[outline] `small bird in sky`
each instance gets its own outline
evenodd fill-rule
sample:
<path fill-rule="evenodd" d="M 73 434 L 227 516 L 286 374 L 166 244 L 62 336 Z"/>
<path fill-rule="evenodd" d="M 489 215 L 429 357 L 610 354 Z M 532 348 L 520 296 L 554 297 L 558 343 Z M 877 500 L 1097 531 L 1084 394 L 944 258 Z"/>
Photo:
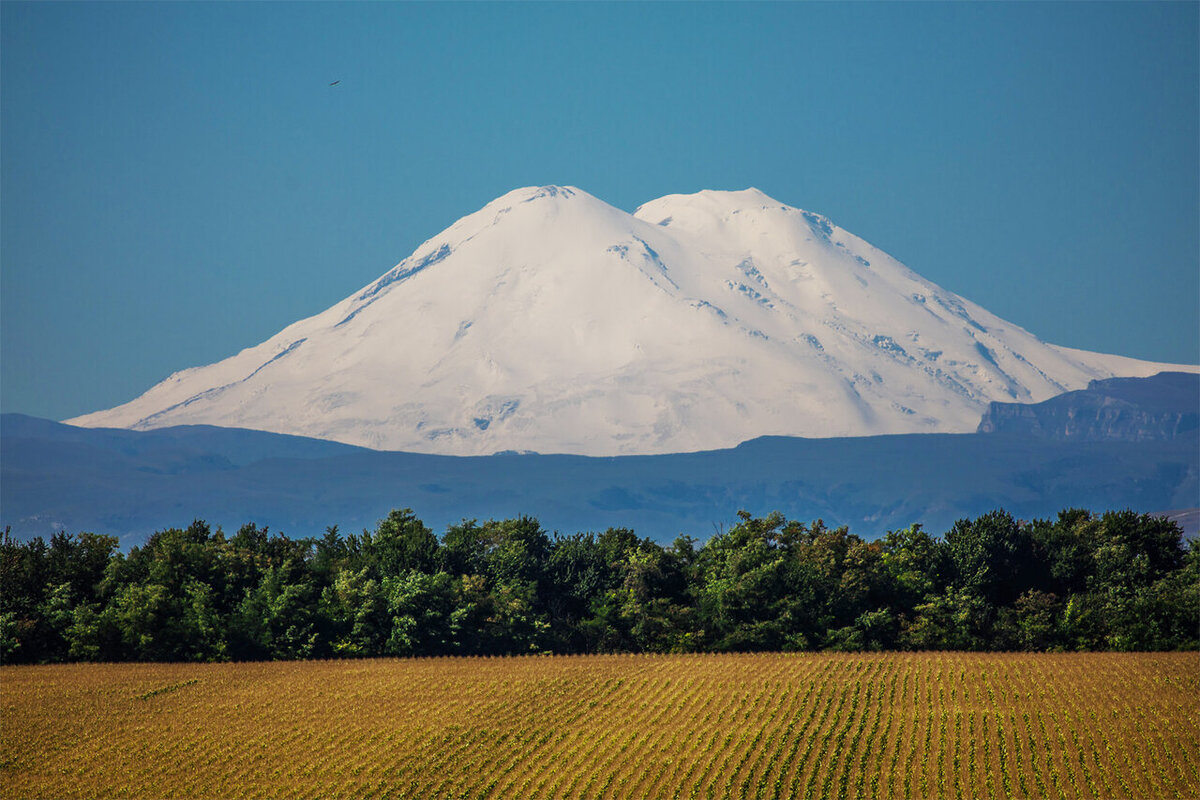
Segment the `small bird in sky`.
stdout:
<path fill-rule="evenodd" d="M 329 86 L 335 86 L 339 84 L 340 83 L 340 79 L 338 80 L 336 80 L 329 84 Z"/>

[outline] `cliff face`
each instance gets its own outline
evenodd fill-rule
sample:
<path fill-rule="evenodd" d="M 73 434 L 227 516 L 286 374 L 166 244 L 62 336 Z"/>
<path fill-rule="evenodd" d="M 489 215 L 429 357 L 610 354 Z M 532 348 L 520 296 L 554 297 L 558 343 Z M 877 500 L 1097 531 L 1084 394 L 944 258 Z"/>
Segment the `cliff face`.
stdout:
<path fill-rule="evenodd" d="M 991 403 L 978 428 L 979 433 L 1007 433 L 1061 441 L 1137 441 L 1168 440 L 1200 428 L 1200 375 L 1175 372 L 1165 372 L 1149 378 L 1118 378 L 1092 381 L 1086 390 L 1068 392 L 1037 404 Z"/>

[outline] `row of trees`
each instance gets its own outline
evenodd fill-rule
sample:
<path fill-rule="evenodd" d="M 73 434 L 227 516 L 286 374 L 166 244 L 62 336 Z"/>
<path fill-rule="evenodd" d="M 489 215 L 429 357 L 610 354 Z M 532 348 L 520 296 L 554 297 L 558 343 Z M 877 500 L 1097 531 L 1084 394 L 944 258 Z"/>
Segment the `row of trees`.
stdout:
<path fill-rule="evenodd" d="M 568 536 L 548 535 L 533 517 L 450 526 L 439 540 L 409 509 L 394 511 L 373 530 L 345 537 L 332 527 L 320 538 L 292 539 L 249 524 L 230 537 L 202 522 L 156 533 L 142 546 L 121 554 L 113 537 L 85 533 L 19 543 L 6 531 L 0 543 L 0 657 L 5 663 L 77 660 L 228 660 L 556 652 L 943 649 L 966 650 L 1153 650 L 1200 648 L 1200 552 L 1187 546 L 1177 525 L 1165 519 L 1125 512 L 1063 511 L 1056 520 L 1017 521 L 1002 510 L 956 524 L 941 538 L 916 525 L 868 542 L 842 528 L 739 513 L 739 523 L 702 544 L 682 536 L 667 548 L 624 529 Z"/>

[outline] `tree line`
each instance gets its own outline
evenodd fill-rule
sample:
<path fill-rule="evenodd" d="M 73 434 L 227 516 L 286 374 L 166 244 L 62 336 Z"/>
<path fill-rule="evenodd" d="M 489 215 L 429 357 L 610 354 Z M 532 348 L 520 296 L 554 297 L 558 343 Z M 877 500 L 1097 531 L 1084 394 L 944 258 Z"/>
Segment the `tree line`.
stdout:
<path fill-rule="evenodd" d="M 939 538 L 914 525 L 869 542 L 843 528 L 739 512 L 738 523 L 702 543 L 683 535 L 666 547 L 623 528 L 564 536 L 548 534 L 533 517 L 452 524 L 439 539 L 410 509 L 394 510 L 372 530 L 344 536 L 333 526 L 320 537 L 294 539 L 248 523 L 231 536 L 200 521 L 154 533 L 145 544 L 122 553 L 115 537 L 85 533 L 18 542 L 7 530 L 0 539 L 0 661 L 7 664 L 71 661 L 214 661 L 342 657 L 627 652 L 869 650 L 1159 650 L 1200 648 L 1200 555 L 1171 520 L 1127 511 L 1063 510 L 1054 520 L 1018 521 L 1002 510 L 958 522 Z"/>

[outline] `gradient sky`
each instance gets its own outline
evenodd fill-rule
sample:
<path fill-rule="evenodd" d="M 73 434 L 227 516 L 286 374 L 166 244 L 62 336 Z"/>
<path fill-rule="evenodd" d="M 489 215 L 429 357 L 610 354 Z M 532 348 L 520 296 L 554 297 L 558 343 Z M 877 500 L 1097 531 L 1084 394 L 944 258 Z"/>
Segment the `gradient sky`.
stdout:
<path fill-rule="evenodd" d="M 126 402 L 175 370 L 220 360 L 324 309 L 371 281 L 451 223 L 516 186 L 573 184 L 626 211 L 663 194 L 755 186 L 782 202 L 824 214 L 932 280 L 1053 343 L 1167 362 L 1200 363 L 1200 5 L 1193 3 L 809 4 L 5 3 L 0 18 L 0 409 L 60 419 Z"/>

